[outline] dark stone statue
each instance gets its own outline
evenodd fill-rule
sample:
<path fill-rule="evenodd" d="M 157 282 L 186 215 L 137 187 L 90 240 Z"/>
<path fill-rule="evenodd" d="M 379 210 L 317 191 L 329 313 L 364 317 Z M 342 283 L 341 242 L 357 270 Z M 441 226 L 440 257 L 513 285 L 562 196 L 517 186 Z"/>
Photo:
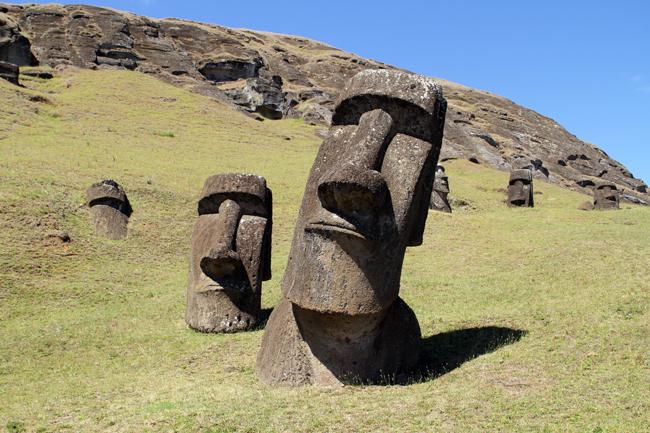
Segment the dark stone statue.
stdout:
<path fill-rule="evenodd" d="M 511 172 L 509 184 L 507 192 L 508 193 L 507 202 L 509 207 L 534 207 L 533 188 L 533 179 L 531 170 L 527 169 L 518 169 Z"/>
<path fill-rule="evenodd" d="M 431 194 L 430 209 L 448 213 L 452 212 L 448 197 L 450 191 L 448 177 L 445 172 L 445 168 L 438 164 L 436 171 L 432 195 Z"/>
<path fill-rule="evenodd" d="M 202 332 L 227 333 L 251 329 L 257 325 L 260 314 L 262 281 L 271 279 L 272 194 L 263 177 L 249 174 L 220 174 L 207 178 L 198 205 L 198 215 L 191 241 L 191 252 L 185 320 L 191 328 Z"/>
<path fill-rule="evenodd" d="M 104 236 L 110 239 L 117 240 L 127 237 L 127 227 L 130 215 L 132 214 L 132 208 L 124 190 L 119 184 L 112 180 L 105 180 L 95 184 L 87 189 L 86 193 L 91 215 L 91 220 L 97 234 Z"/>
<path fill-rule="evenodd" d="M 602 182 L 594 185 L 594 209 L 606 210 L 615 209 L 619 209 L 620 205 L 619 204 L 620 199 L 619 196 L 619 192 L 616 186 L 610 182 Z"/>
<path fill-rule="evenodd" d="M 419 355 L 420 329 L 414 313 L 399 296 L 401 270 L 406 247 L 421 245 L 436 166 L 442 142 L 446 103 L 439 86 L 429 78 L 395 71 L 369 70 L 358 74 L 349 81 L 336 107 L 328 137 L 322 144 L 310 173 L 295 230 L 290 256 L 282 284 L 283 297 L 269 319 L 257 362 L 258 375 L 267 383 L 295 385 L 306 384 L 333 385 L 344 383 L 375 382 L 409 371 L 417 364 Z"/>

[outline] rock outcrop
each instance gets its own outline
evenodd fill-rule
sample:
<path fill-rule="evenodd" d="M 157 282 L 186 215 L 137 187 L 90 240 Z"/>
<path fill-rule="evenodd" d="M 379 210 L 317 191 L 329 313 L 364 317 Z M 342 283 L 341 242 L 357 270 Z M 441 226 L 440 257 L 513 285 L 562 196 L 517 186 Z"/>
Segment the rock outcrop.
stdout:
<path fill-rule="evenodd" d="M 21 65 L 73 65 L 86 68 L 122 68 L 152 74 L 164 80 L 269 118 L 300 117 L 311 123 L 330 124 L 334 104 L 345 82 L 358 72 L 367 69 L 395 69 L 390 66 L 353 55 L 305 38 L 245 30 L 235 30 L 219 26 L 173 19 L 156 20 L 98 7 L 71 5 L 0 5 L 0 60 Z M 449 103 L 441 160 L 464 158 L 506 171 L 522 168 L 532 169 L 534 177 L 590 194 L 592 186 L 603 180 L 616 184 L 623 199 L 644 204 L 650 203 L 646 184 L 594 145 L 581 141 L 552 120 L 501 97 L 439 79 Z"/>

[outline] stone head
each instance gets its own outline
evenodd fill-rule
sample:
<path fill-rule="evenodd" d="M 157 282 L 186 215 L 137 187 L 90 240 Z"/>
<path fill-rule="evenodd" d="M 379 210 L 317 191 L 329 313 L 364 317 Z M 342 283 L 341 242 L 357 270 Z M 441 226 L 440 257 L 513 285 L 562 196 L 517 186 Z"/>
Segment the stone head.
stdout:
<path fill-rule="evenodd" d="M 534 207 L 533 188 L 533 182 L 532 171 L 528 169 L 520 169 L 511 171 L 508 189 L 508 206 L 515 207 Z"/>
<path fill-rule="evenodd" d="M 186 321 L 191 327 L 204 332 L 233 332 L 250 328 L 256 325 L 260 311 L 261 283 L 271 278 L 272 196 L 264 178 L 249 174 L 220 174 L 207 178 L 198 205 L 198 216 L 191 242 L 191 252 L 187 300 Z"/>
<path fill-rule="evenodd" d="M 450 192 L 449 185 L 448 177 L 443 166 L 438 165 L 436 171 L 434 185 L 434 190 L 440 192 L 448 194 Z"/>
<path fill-rule="evenodd" d="M 127 227 L 129 219 L 133 211 L 126 194 L 123 188 L 116 182 L 112 180 L 104 180 L 91 186 L 86 192 L 87 200 L 91 214 L 91 220 L 97 233 L 111 239 L 121 239 L 127 236 Z"/>
<path fill-rule="evenodd" d="M 607 182 L 602 182 L 594 185 L 594 209 L 619 209 L 619 192 L 617 188 L 613 183 Z"/>
<path fill-rule="evenodd" d="M 383 311 L 397 298 L 402 264 L 406 247 L 421 245 L 436 165 L 442 141 L 446 104 L 441 90 L 435 82 L 427 78 L 395 71 L 372 70 L 359 73 L 351 79 L 336 106 L 329 134 L 321 146 L 309 176 L 295 232 L 288 264 L 283 281 L 284 296 L 292 303 L 304 309 L 325 313 L 370 314 Z"/>

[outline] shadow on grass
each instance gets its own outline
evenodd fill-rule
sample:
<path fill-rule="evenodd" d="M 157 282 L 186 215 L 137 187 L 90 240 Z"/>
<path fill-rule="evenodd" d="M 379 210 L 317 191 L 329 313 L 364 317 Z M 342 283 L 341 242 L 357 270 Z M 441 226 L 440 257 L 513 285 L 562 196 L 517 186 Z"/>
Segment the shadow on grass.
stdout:
<path fill-rule="evenodd" d="M 518 342 L 527 332 L 527 331 L 503 327 L 489 326 L 450 331 L 421 339 L 421 356 L 419 368 L 409 374 L 400 376 L 393 384 L 405 385 L 430 381 L 450 372 L 459 367 L 464 363 L 485 354 L 493 352 L 504 346 Z"/>

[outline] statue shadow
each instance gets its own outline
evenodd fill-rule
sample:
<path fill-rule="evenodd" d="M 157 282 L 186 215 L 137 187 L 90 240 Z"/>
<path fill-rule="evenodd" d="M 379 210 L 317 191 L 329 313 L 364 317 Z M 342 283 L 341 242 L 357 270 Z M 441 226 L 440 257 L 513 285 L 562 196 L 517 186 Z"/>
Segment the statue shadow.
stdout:
<path fill-rule="evenodd" d="M 268 321 L 269 318 L 274 309 L 275 308 L 263 308 L 260 313 L 259 320 L 258 324 L 255 329 L 258 330 L 264 330 Z"/>
<path fill-rule="evenodd" d="M 459 367 L 463 364 L 482 355 L 493 352 L 502 347 L 516 342 L 526 335 L 527 331 L 504 327 L 488 326 L 449 331 L 421 339 L 421 356 L 419 366 L 412 372 L 396 378 L 393 384 L 400 385 L 406 385 L 433 380 Z"/>

